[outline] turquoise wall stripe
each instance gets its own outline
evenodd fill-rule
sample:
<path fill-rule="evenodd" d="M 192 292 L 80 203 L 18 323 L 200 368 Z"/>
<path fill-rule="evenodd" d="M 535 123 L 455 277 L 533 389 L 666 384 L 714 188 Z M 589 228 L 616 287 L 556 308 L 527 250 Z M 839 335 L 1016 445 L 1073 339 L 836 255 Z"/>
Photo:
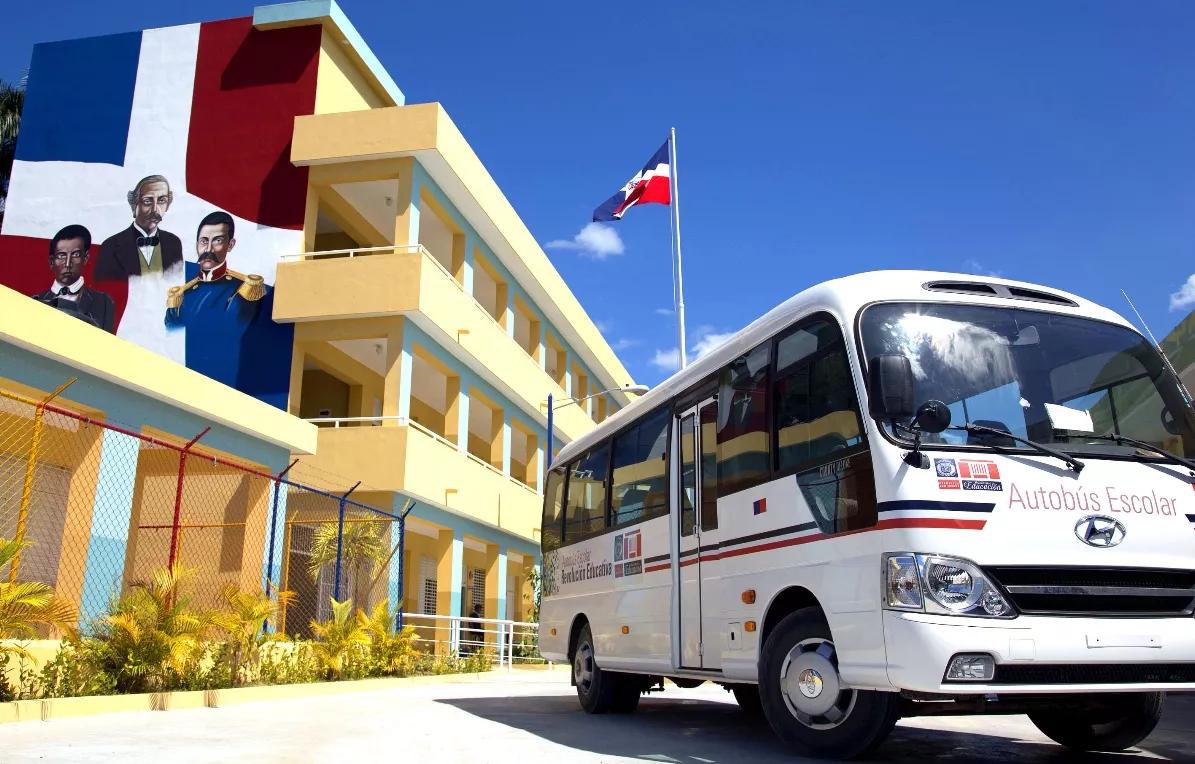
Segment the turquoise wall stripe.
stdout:
<path fill-rule="evenodd" d="M 111 430 L 103 430 L 98 476 L 92 517 L 81 601 L 82 622 L 87 623 L 104 616 L 112 599 L 119 596 L 124 572 L 140 444 L 136 438 Z"/>
<path fill-rule="evenodd" d="M 465 615 L 462 610 L 463 547 L 464 541 L 462 532 L 454 529 L 452 544 L 452 570 L 450 583 L 451 601 L 449 615 L 456 616 Z"/>
<path fill-rule="evenodd" d="M 483 524 L 432 505 L 423 500 L 414 500 L 417 502 L 411 516 L 448 528 L 459 534 L 466 534 L 489 543 L 495 543 L 506 549 L 510 549 L 524 555 L 529 555 L 538 560 L 540 555 L 538 543 L 494 527 Z M 397 512 L 409 498 L 402 494 L 396 494 L 393 511 Z"/>

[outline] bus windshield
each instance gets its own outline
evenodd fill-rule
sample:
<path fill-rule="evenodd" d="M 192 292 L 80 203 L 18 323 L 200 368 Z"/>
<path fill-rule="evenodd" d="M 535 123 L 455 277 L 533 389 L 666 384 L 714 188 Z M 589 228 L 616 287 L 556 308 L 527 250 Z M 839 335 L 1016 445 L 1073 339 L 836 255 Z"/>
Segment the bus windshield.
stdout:
<path fill-rule="evenodd" d="M 1137 450 L 1097 437 L 1117 435 L 1147 443 L 1180 456 L 1195 457 L 1195 437 L 1190 410 L 1160 354 L 1139 335 L 1123 327 L 1091 319 L 1023 309 L 951 304 L 891 303 L 870 306 L 861 313 L 860 326 L 864 359 L 887 353 L 908 356 L 913 370 L 916 406 L 934 398 L 949 405 L 952 425 L 976 424 L 1074 452 L 1096 455 L 1129 455 Z M 1019 447 L 1010 437 L 949 429 L 939 435 L 923 438 L 924 444 Z"/>

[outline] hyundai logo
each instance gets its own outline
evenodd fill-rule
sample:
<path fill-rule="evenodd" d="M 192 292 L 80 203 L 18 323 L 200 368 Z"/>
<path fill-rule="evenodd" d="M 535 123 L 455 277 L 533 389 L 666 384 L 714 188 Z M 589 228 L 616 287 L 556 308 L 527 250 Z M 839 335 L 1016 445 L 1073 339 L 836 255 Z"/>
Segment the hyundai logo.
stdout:
<path fill-rule="evenodd" d="M 1124 540 L 1127 532 L 1124 525 L 1114 518 L 1098 515 L 1092 515 L 1080 519 L 1075 527 L 1075 533 L 1079 540 L 1092 547 L 1105 548 L 1117 546 Z"/>

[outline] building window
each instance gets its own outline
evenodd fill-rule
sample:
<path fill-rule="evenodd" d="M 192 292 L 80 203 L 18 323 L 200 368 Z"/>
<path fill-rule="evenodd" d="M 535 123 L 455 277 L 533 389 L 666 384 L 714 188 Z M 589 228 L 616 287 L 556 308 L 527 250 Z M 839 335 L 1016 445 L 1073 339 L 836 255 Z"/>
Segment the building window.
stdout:
<path fill-rule="evenodd" d="M 472 572 L 471 580 L 470 599 L 470 616 L 475 612 L 481 613 L 484 618 L 486 597 L 485 584 L 486 572 L 484 569 L 476 568 Z"/>
<path fill-rule="evenodd" d="M 433 557 L 422 556 L 420 560 L 420 578 L 421 582 L 419 612 L 425 615 L 436 615 L 438 590 L 437 575 L 437 563 Z"/>
<path fill-rule="evenodd" d="M 564 541 L 565 545 L 572 544 L 604 529 L 606 525 L 606 485 L 609 460 L 609 444 L 604 444 L 570 466 L 570 472 L 568 481 Z"/>
<path fill-rule="evenodd" d="M 651 519 L 668 513 L 668 492 L 666 452 L 670 411 L 666 407 L 650 415 L 614 440 L 611 503 L 612 525 L 616 526 Z"/>
<path fill-rule="evenodd" d="M 737 359 L 721 371 L 719 383 L 717 406 L 717 461 L 718 495 L 725 496 L 751 487 L 767 479 L 770 473 L 770 427 L 767 414 L 767 405 L 769 369 L 769 344 L 766 344 Z"/>

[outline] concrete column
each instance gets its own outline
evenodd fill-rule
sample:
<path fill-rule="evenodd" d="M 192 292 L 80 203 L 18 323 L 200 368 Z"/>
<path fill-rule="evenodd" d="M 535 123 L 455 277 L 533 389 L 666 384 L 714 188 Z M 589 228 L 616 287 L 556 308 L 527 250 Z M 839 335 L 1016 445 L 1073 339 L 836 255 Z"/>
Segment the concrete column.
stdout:
<path fill-rule="evenodd" d="M 506 583 L 507 557 L 505 547 L 498 545 L 487 545 L 486 602 L 486 618 L 504 619 L 506 614 Z M 503 634 L 500 629 L 496 641 L 496 646 L 500 653 L 504 649 L 505 641 Z"/>
<path fill-rule="evenodd" d="M 81 619 L 83 623 L 103 616 L 112 597 L 121 594 L 132 515 L 140 442 L 136 439 L 115 431 L 105 430 L 102 439 L 98 480 L 95 493 L 96 510 L 92 514 L 81 600 Z"/>
<path fill-rule="evenodd" d="M 464 239 L 464 257 L 462 271 L 461 283 L 465 291 L 472 297 L 474 284 L 473 277 L 475 264 L 476 240 L 471 234 L 466 233 Z"/>
<path fill-rule="evenodd" d="M 542 441 L 538 441 L 535 455 L 536 465 L 536 475 L 535 486 L 537 491 L 542 493 L 544 489 L 544 481 L 546 472 L 545 449 Z"/>
<path fill-rule="evenodd" d="M 303 374 L 305 362 L 305 350 L 302 342 L 294 341 L 292 348 L 289 388 L 288 411 L 292 416 L 298 416 L 300 411 Z"/>
<path fill-rule="evenodd" d="M 566 350 L 563 354 L 564 370 L 563 378 L 564 382 L 563 388 L 567 396 L 573 397 L 572 384 L 572 355 L 570 351 Z"/>
<path fill-rule="evenodd" d="M 515 329 L 516 313 L 514 289 L 508 285 L 506 290 L 507 294 L 506 304 L 505 308 L 506 318 L 505 326 L 507 333 L 511 338 L 515 338 Z"/>
<path fill-rule="evenodd" d="M 511 426 L 509 414 L 502 410 L 497 410 L 493 412 L 492 423 L 494 438 L 494 448 L 498 453 L 491 453 L 491 463 L 502 470 L 503 474 L 510 475 Z"/>
<path fill-rule="evenodd" d="M 387 333 L 386 360 L 386 371 L 383 390 L 382 415 L 389 417 L 409 417 L 412 364 L 410 345 L 406 340 L 403 319 L 399 319 Z M 398 422 L 392 420 L 382 423 L 387 426 L 397 426 Z"/>
<path fill-rule="evenodd" d="M 441 553 L 437 569 L 438 592 L 437 609 L 439 615 L 461 616 L 461 595 L 463 568 L 464 535 L 458 530 L 444 528 L 439 534 Z"/>
<path fill-rule="evenodd" d="M 540 321 L 539 326 L 539 362 L 541 370 L 547 370 L 547 356 L 550 351 L 546 339 L 546 324 Z"/>
<path fill-rule="evenodd" d="M 400 161 L 398 184 L 398 190 L 395 200 L 394 246 L 402 246 L 418 243 L 419 217 L 419 188 L 415 181 L 415 159 L 407 157 Z"/>
<path fill-rule="evenodd" d="M 469 423 L 470 419 L 469 408 L 469 387 L 463 378 L 457 376 L 456 383 L 458 391 L 456 409 L 457 416 L 456 421 L 456 442 L 459 450 L 463 453 L 468 453 L 469 437 Z M 450 405 L 450 416 L 452 407 Z"/>

